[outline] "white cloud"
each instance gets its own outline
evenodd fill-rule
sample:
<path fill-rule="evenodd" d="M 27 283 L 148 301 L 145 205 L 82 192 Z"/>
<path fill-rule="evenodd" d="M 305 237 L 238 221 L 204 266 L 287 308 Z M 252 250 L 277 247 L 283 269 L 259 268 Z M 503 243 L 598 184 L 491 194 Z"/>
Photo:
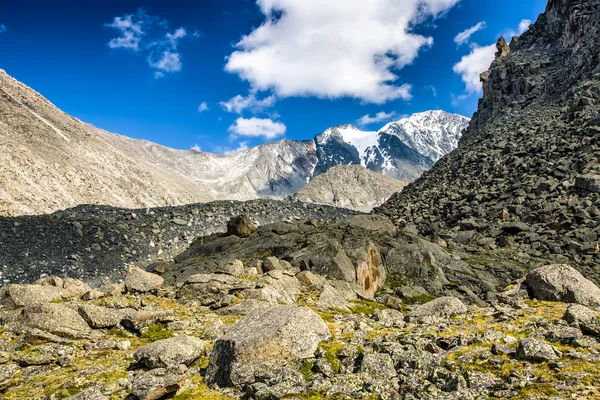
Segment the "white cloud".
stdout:
<path fill-rule="evenodd" d="M 519 24 L 518 31 L 519 29 L 519 35 L 520 35 L 529 29 L 530 25 L 532 25 L 533 22 L 532 21 L 528 19 L 523 19 Z"/>
<path fill-rule="evenodd" d="M 194 144 L 190 149 L 190 150 L 198 152 L 201 152 L 201 149 L 199 145 L 198 144 Z"/>
<path fill-rule="evenodd" d="M 437 98 L 438 94 L 436 87 L 432 85 L 429 85 L 425 87 L 430 90 L 431 90 L 433 97 Z"/>
<path fill-rule="evenodd" d="M 485 28 L 486 26 L 486 22 L 482 21 L 471 27 L 461 32 L 455 36 L 454 41 L 456 44 L 461 45 L 467 43 L 472 35 L 478 31 Z"/>
<path fill-rule="evenodd" d="M 369 114 L 366 115 L 357 120 L 357 125 L 364 126 L 372 124 L 390 121 L 397 116 L 396 112 L 392 112 L 388 113 L 384 112 L 379 112 L 372 116 Z"/>
<path fill-rule="evenodd" d="M 229 127 L 229 131 L 234 135 L 248 137 L 260 137 L 266 139 L 273 139 L 284 135 L 286 131 L 286 127 L 283 123 L 274 121 L 270 119 L 264 119 L 253 117 L 248 119 L 240 117 L 236 120 L 234 124 Z"/>
<path fill-rule="evenodd" d="M 480 74 L 488 70 L 492 62 L 495 58 L 495 54 L 497 50 L 495 44 L 482 47 L 476 44 L 471 46 L 471 52 L 463 57 L 458 63 L 454 65 L 453 70 L 455 73 L 461 75 L 461 77 L 466 86 L 467 92 L 473 94 L 482 92 L 482 85 L 480 81 Z"/>
<path fill-rule="evenodd" d="M 469 95 L 468 94 L 464 94 L 460 95 L 451 94 L 451 102 L 453 106 L 458 107 L 462 101 L 463 101 L 469 97 Z"/>
<path fill-rule="evenodd" d="M 244 141 L 239 143 L 237 148 L 226 147 L 220 146 L 216 146 L 212 149 L 214 153 L 223 154 L 228 154 L 241 151 L 246 150 L 249 148 L 248 143 L 248 141 Z"/>
<path fill-rule="evenodd" d="M 7 30 L 6 26 L 2 24 L 0 24 L 0 34 L 6 32 Z"/>
<path fill-rule="evenodd" d="M 117 30 L 122 35 L 112 39 L 108 42 L 108 46 L 113 49 L 125 49 L 146 54 L 146 59 L 150 67 L 155 70 L 154 75 L 155 79 L 164 77 L 166 73 L 180 72 L 182 68 L 182 57 L 177 48 L 180 41 L 188 36 L 185 28 L 181 27 L 171 33 L 167 31 L 169 22 L 156 17 L 149 16 L 141 9 L 135 14 L 127 14 L 121 17 L 115 17 L 112 23 L 104 25 Z"/>
<path fill-rule="evenodd" d="M 209 110 L 209 106 L 208 106 L 207 102 L 204 102 L 200 104 L 197 111 L 201 113 Z"/>
<path fill-rule="evenodd" d="M 411 85 L 399 83 L 395 71 L 413 62 L 420 50 L 433 44 L 433 39 L 414 33 L 416 26 L 428 19 L 438 17 L 454 6 L 460 0 L 301 0 L 256 0 L 265 18 L 265 22 L 239 41 L 237 49 L 228 57 L 225 70 L 239 75 L 250 83 L 253 89 L 262 91 L 271 90 L 279 97 L 300 96 L 316 96 L 322 98 L 353 97 L 369 103 L 383 103 L 389 100 L 411 98 Z"/>
<path fill-rule="evenodd" d="M 259 112 L 265 109 L 269 108 L 273 106 L 277 100 L 276 96 L 272 95 L 265 98 L 261 99 L 256 98 L 255 94 L 250 93 L 247 97 L 243 97 L 242 95 L 238 95 L 225 102 L 220 102 L 220 104 L 227 112 L 240 114 L 247 109 L 253 112 Z"/>

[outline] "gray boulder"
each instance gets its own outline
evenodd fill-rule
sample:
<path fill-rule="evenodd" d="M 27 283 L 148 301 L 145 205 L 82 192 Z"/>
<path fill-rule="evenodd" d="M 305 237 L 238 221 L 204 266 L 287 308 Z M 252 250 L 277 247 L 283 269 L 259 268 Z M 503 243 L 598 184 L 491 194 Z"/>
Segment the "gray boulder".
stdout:
<path fill-rule="evenodd" d="M 366 373 L 371 378 L 377 380 L 384 380 L 391 379 L 397 375 L 391 356 L 389 354 L 381 353 L 371 353 L 369 354 L 365 354 L 361 363 L 360 372 Z"/>
<path fill-rule="evenodd" d="M 136 362 L 151 369 L 156 368 L 174 368 L 182 364 L 189 365 L 202 354 L 208 342 L 197 338 L 182 335 L 163 340 L 159 340 L 140 348 L 134 355 Z"/>
<path fill-rule="evenodd" d="M 206 379 L 209 384 L 216 384 L 223 387 L 252 383 L 254 379 L 254 370 L 266 367 L 281 366 L 290 361 L 312 357 L 320 341 L 328 339 L 331 335 L 330 331 L 319 315 L 308 308 L 291 305 L 277 305 L 251 312 L 232 327 L 225 335 L 216 341 L 206 373 Z"/>
<path fill-rule="evenodd" d="M 93 332 L 85 321 L 75 310 L 60 304 L 43 304 L 23 308 L 10 314 L 3 320 L 3 324 L 8 330 L 18 334 L 26 332 L 31 329 L 36 329 L 62 337 L 75 339 L 88 338 L 93 336 Z"/>
<path fill-rule="evenodd" d="M 248 237 L 256 231 L 256 227 L 250 218 L 245 215 L 241 215 L 243 216 L 234 217 L 230 219 L 227 223 L 227 233 L 230 235 L 234 235 L 240 237 Z"/>
<path fill-rule="evenodd" d="M 534 297 L 540 300 L 557 301 L 571 303 L 576 303 L 588 306 L 600 306 L 600 289 L 595 284 L 588 280 L 575 269 L 568 265 L 554 264 L 556 265 L 549 265 L 530 271 L 526 278 L 526 283 Z"/>
<path fill-rule="evenodd" d="M 516 355 L 518 359 L 534 362 L 546 362 L 555 360 L 559 358 L 553 348 L 548 344 L 539 340 L 527 338 L 520 341 L 518 346 Z"/>
<path fill-rule="evenodd" d="M 138 400 L 156 400 L 161 399 L 170 394 L 175 393 L 181 388 L 181 381 L 184 376 L 163 368 L 159 368 L 148 371 L 140 371 L 135 374 L 132 380 L 132 393 Z"/>
<path fill-rule="evenodd" d="M 79 306 L 78 311 L 79 313 L 91 328 L 97 329 L 110 328 L 120 324 L 121 320 L 131 314 L 137 312 L 133 309 L 115 309 L 102 307 L 89 304 Z"/>
<path fill-rule="evenodd" d="M 108 400 L 108 397 L 104 396 L 104 394 L 97 388 L 89 388 L 78 394 L 67 398 L 66 400 Z"/>
<path fill-rule="evenodd" d="M 467 306 L 460 300 L 454 297 L 440 297 L 424 304 L 418 307 L 409 314 L 410 319 L 418 319 L 428 317 L 440 317 L 444 318 L 466 313 L 468 310 Z"/>
<path fill-rule="evenodd" d="M 144 293 L 149 292 L 158 288 L 162 286 L 164 280 L 161 276 L 148 272 L 136 267 L 129 268 L 129 270 L 127 275 L 125 279 L 125 285 L 128 292 L 135 292 Z"/>
<path fill-rule="evenodd" d="M 570 323 L 577 323 L 584 334 L 586 334 L 600 337 L 600 313 L 578 304 L 574 304 L 569 306 L 564 315 L 563 319 Z"/>
<path fill-rule="evenodd" d="M 377 310 L 373 316 L 373 319 L 379 321 L 384 327 L 389 328 L 401 328 L 405 326 L 404 319 L 404 315 L 400 311 L 393 309 L 381 309 Z"/>
<path fill-rule="evenodd" d="M 3 303 L 12 308 L 19 308 L 42 304 L 46 304 L 55 301 L 60 300 L 67 297 L 67 292 L 60 288 L 46 285 L 10 284 L 4 290 Z"/>

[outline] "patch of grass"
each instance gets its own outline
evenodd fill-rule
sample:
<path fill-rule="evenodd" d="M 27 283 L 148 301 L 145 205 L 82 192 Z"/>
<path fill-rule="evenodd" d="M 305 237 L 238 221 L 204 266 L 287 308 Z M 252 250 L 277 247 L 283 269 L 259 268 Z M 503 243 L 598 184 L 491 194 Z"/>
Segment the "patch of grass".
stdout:
<path fill-rule="evenodd" d="M 332 343 L 321 343 L 321 347 L 324 351 L 324 357 L 327 362 L 331 365 L 333 369 L 336 374 L 340 371 L 342 365 L 338 357 L 339 352 L 346 344 L 339 342 L 334 342 Z"/>
<path fill-rule="evenodd" d="M 313 363 L 312 363 L 308 361 L 304 362 L 300 370 L 300 371 L 304 377 L 304 378 L 307 383 L 313 375 L 314 374 L 312 370 L 313 366 Z"/>
<path fill-rule="evenodd" d="M 433 300 L 437 298 L 436 297 L 432 295 L 420 295 L 422 296 L 408 297 L 403 299 L 403 304 L 406 305 L 421 305 Z"/>
<path fill-rule="evenodd" d="M 174 332 L 173 330 L 166 329 L 165 325 L 161 323 L 156 323 L 149 326 L 147 331 L 142 334 L 141 337 L 148 340 L 152 342 L 159 340 L 171 338 Z"/>
<path fill-rule="evenodd" d="M 376 310 L 381 309 L 386 309 L 387 307 L 378 303 L 370 301 L 364 300 L 354 300 L 352 306 L 350 306 L 351 311 L 355 314 L 361 314 L 370 315 L 374 314 Z"/>

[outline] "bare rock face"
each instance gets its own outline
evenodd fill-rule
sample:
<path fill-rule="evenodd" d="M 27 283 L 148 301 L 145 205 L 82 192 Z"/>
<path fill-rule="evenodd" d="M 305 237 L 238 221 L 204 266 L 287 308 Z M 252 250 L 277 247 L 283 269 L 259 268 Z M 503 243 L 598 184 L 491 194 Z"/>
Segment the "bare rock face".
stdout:
<path fill-rule="evenodd" d="M 384 267 L 380 252 L 377 246 L 370 244 L 365 251 L 359 251 L 356 263 L 356 269 L 357 283 L 362 287 L 363 295 L 371 297 L 382 287 L 386 279 L 386 271 Z M 354 254 L 358 254 L 355 250 Z"/>
<path fill-rule="evenodd" d="M 541 300 L 560 301 L 570 303 L 576 303 L 588 306 L 600 306 L 600 289 L 592 282 L 587 279 L 575 269 L 568 265 L 548 265 L 531 271 L 527 276 L 526 283 L 534 297 Z"/>
<path fill-rule="evenodd" d="M 228 331 L 225 336 L 217 340 L 208 365 L 206 377 L 208 383 L 218 385 L 223 387 L 239 385 L 254 381 L 254 369 L 261 367 L 272 367 L 283 364 L 287 361 L 312 357 L 320 341 L 327 339 L 332 335 L 319 315 L 305 307 L 277 305 L 251 312 Z"/>

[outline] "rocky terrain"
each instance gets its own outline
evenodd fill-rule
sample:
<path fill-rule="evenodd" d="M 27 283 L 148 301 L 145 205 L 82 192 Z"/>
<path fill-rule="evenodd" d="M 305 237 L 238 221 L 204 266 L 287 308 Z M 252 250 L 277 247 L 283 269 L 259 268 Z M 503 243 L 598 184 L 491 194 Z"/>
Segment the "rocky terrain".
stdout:
<path fill-rule="evenodd" d="M 302 141 L 282 140 L 235 153 L 220 155 L 203 152 L 175 150 L 150 142 L 113 134 L 94 127 L 64 113 L 38 93 L 0 70 L 0 216 L 8 216 L 49 213 L 83 204 L 95 204 L 129 208 L 171 206 L 219 200 L 281 199 L 296 192 L 314 177 L 333 166 L 351 163 L 364 164 L 355 145 L 340 140 L 330 143 L 319 139 Z M 444 144 L 455 142 L 456 132 L 467 126 L 467 118 L 432 112 L 434 116 L 419 130 L 411 130 L 408 135 L 385 134 L 387 144 L 372 142 L 371 150 L 377 152 L 377 160 L 371 157 L 368 167 L 378 172 L 414 179 L 433 164 L 428 146 L 427 156 L 420 154 L 424 142 L 445 153 L 453 149 Z"/>
<path fill-rule="evenodd" d="M 461 272 L 461 265 L 436 245 L 397 229 L 384 217 L 359 215 L 331 224 L 303 221 L 266 225 L 256 228 L 247 217 L 232 218 L 227 225 L 227 234 L 199 238 L 171 264 L 148 266 L 154 273 L 131 267 L 123 283 L 106 285 L 93 289 L 80 280 L 47 277 L 29 285 L 10 284 L 0 290 L 0 393 L 3 399 L 60 399 L 83 400 L 129 399 L 300 399 L 459 399 L 510 398 L 519 399 L 598 398 L 600 379 L 600 289 L 568 265 L 545 265 L 518 276 L 508 287 L 490 293 L 488 302 L 440 278 Z M 438 276 L 425 280 L 426 271 Z"/>
<path fill-rule="evenodd" d="M 437 237 L 451 245 L 473 253 L 507 249 L 543 258 L 558 257 L 569 261 L 596 282 L 600 282 L 600 163 L 600 52 L 599 43 L 600 5 L 598 1 L 554 0 L 549 2 L 546 11 L 526 33 L 507 44 L 503 39 L 499 40 L 497 57 L 489 70 L 481 75 L 484 91 L 479 107 L 456 150 L 438 162 L 434 168 L 376 211 L 389 217 L 398 226 L 410 227 L 435 241 Z"/>
<path fill-rule="evenodd" d="M 225 225 L 229 218 L 241 214 L 247 215 L 256 223 L 260 225 L 278 221 L 289 221 L 309 219 L 316 221 L 332 221 L 354 214 L 351 210 L 308 204 L 281 202 L 269 200 L 255 200 L 246 202 L 225 201 L 176 207 L 168 207 L 148 209 L 123 209 L 104 206 L 81 206 L 47 215 L 12 217 L 0 217 L 0 279 L 5 283 L 30 283 L 45 275 L 59 275 L 63 277 L 75 277 L 94 283 L 121 278 L 129 265 L 144 266 L 151 262 L 167 261 L 188 247 L 196 237 L 225 231 Z"/>
<path fill-rule="evenodd" d="M 377 173 L 358 165 L 342 165 L 333 167 L 326 172 L 316 177 L 296 193 L 289 200 L 328 205 L 364 212 L 371 212 L 373 208 L 382 204 L 395 193 L 401 191 L 408 183 Z"/>

